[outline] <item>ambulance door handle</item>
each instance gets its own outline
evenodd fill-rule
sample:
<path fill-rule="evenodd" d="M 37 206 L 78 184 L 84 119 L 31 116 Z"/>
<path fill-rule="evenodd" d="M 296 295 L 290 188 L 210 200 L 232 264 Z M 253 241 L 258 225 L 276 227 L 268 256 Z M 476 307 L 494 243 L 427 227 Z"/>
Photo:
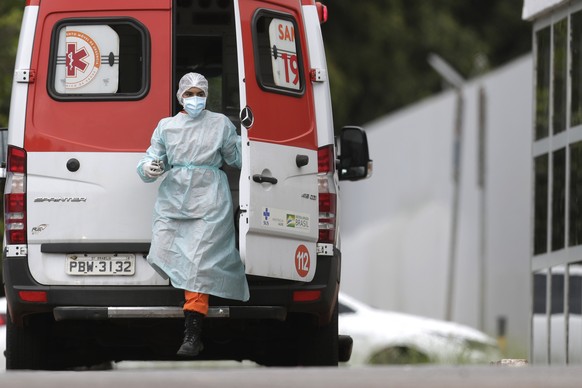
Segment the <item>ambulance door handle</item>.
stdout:
<path fill-rule="evenodd" d="M 308 155 L 305 155 L 300 154 L 296 155 L 296 164 L 298 168 L 302 167 L 308 164 L 309 163 L 309 159 Z"/>
<path fill-rule="evenodd" d="M 267 176 L 264 176 L 260 174 L 254 174 L 253 177 L 252 176 L 254 182 L 261 183 L 268 183 L 275 184 L 279 181 L 276 178 Z"/>

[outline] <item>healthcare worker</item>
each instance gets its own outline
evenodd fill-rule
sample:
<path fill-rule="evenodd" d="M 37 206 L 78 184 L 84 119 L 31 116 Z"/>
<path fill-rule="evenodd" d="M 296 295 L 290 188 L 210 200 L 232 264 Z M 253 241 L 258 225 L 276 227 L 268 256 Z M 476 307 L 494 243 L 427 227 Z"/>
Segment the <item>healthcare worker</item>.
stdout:
<path fill-rule="evenodd" d="M 202 319 L 207 315 L 209 295 L 244 301 L 249 300 L 249 291 L 244 268 L 235 244 L 235 233 L 231 195 L 226 174 L 219 168 L 225 163 L 237 168 L 241 168 L 241 139 L 236 133 L 234 126 L 225 115 L 205 110 L 206 99 L 208 95 L 208 81 L 199 73 L 188 73 L 180 79 L 177 97 L 184 110 L 172 117 L 162 119 L 154 130 L 149 147 L 137 167 L 138 173 L 144 182 L 152 182 L 166 173 L 160 185 L 154 209 L 151 246 L 147 260 L 163 277 L 169 277 L 173 286 L 184 290 L 185 336 L 177 355 L 190 357 L 198 355 L 203 348 L 201 339 Z"/>

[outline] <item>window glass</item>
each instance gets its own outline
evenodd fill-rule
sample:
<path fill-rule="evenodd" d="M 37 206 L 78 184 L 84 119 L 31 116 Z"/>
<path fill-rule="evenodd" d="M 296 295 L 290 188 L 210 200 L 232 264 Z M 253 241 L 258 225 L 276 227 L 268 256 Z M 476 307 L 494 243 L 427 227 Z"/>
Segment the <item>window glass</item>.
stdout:
<path fill-rule="evenodd" d="M 582 272 L 581 265 L 575 264 L 569 265 L 568 282 L 568 304 L 569 314 L 578 315 L 582 314 Z M 551 284 L 551 294 L 550 298 L 551 304 L 551 314 L 564 314 L 565 290 L 565 281 L 566 275 L 564 267 L 560 266 L 556 267 L 552 267 Z M 533 304 L 534 310 L 534 314 L 546 314 L 546 301 L 547 283 L 548 275 L 545 273 L 536 273 L 534 276 L 534 299 Z"/>
<path fill-rule="evenodd" d="M 550 78 L 550 32 L 551 34 L 550 26 L 536 32 L 536 45 L 537 49 L 536 66 L 536 103 L 535 126 L 535 141 L 547 137 L 549 133 L 549 100 Z"/>
<path fill-rule="evenodd" d="M 73 93 L 117 93 L 118 87 L 119 71 L 118 67 L 119 55 L 119 35 L 108 26 L 100 25 L 87 26 L 68 26 L 60 29 L 59 35 L 55 83 L 54 87 L 57 92 L 62 94 Z"/>
<path fill-rule="evenodd" d="M 563 19 L 554 25 L 554 29 L 553 44 L 554 42 L 553 57 L 553 117 L 552 121 L 553 127 L 553 133 L 558 133 L 566 130 L 566 100 L 567 78 L 567 19 Z"/>
<path fill-rule="evenodd" d="M 572 126 L 582 124 L 582 11 L 574 13 L 571 17 L 571 117 L 570 121 Z"/>
<path fill-rule="evenodd" d="M 565 288 L 565 276 L 564 267 L 552 267 L 550 298 L 550 314 L 564 314 Z M 534 289 L 533 314 L 547 314 L 547 302 L 548 280 L 550 280 L 546 272 L 534 273 Z M 580 301 L 580 295 L 577 295 L 577 289 L 579 292 L 580 286 L 580 277 L 569 275 L 569 303 L 570 313 L 579 315 L 580 311 L 579 305 Z"/>
<path fill-rule="evenodd" d="M 571 314 L 582 315 L 582 265 L 576 264 L 572 264 L 569 268 L 569 313 Z"/>
<path fill-rule="evenodd" d="M 565 244 L 565 205 L 566 175 L 566 149 L 562 148 L 552 153 L 553 158 L 552 163 L 553 163 L 552 186 L 552 232 L 551 247 L 552 251 L 564 248 Z"/>
<path fill-rule="evenodd" d="M 569 314 L 578 315 L 582 314 L 582 266 L 577 264 L 573 264 L 569 266 L 568 287 L 568 304 Z M 553 267 L 551 279 L 551 294 L 550 298 L 551 304 L 551 314 L 563 314 L 565 297 L 564 293 L 565 289 L 565 273 L 563 267 Z M 546 314 L 547 286 L 548 275 L 544 272 L 534 273 L 534 283 L 533 314 Z"/>
<path fill-rule="evenodd" d="M 546 303 L 547 277 L 546 273 L 534 273 L 533 290 L 534 294 L 533 303 L 533 314 L 546 314 Z"/>
<path fill-rule="evenodd" d="M 257 73 L 262 88 L 294 94 L 300 94 L 303 90 L 303 76 L 301 70 L 300 44 L 295 33 L 297 29 L 293 19 L 281 16 L 274 17 L 265 14 L 260 16 L 256 19 L 255 29 L 256 59 Z"/>
<path fill-rule="evenodd" d="M 582 142 L 577 142 L 570 145 L 570 163 L 569 202 L 569 245 L 573 246 L 582 244 Z"/>
<path fill-rule="evenodd" d="M 143 94 L 146 88 L 145 76 L 145 33 L 133 22 L 89 23 L 85 20 L 83 24 L 73 22 L 60 24 L 56 31 L 55 54 L 53 54 L 53 69 L 49 83 L 49 89 L 54 98 L 59 98 L 103 95 L 114 96 L 127 96 Z"/>
<path fill-rule="evenodd" d="M 556 274 L 557 270 L 552 269 L 551 283 L 550 308 L 550 314 L 564 314 L 564 301 L 565 297 L 564 292 L 564 274 L 563 269 Z"/>
<path fill-rule="evenodd" d="M 535 158 L 534 162 L 535 168 L 534 210 L 534 254 L 542 254 L 547 252 L 548 208 L 548 153 Z"/>

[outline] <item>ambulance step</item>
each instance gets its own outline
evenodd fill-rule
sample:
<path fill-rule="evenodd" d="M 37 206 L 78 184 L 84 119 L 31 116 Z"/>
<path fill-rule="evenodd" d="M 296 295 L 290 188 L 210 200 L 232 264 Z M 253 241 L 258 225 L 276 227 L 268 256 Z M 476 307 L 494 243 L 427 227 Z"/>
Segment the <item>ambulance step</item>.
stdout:
<path fill-rule="evenodd" d="M 96 320 L 119 319 L 137 319 L 160 318 L 184 318 L 183 310 L 179 307 L 97 307 L 75 306 L 67 306 L 65 307 L 57 307 L 53 310 L 53 314 L 56 321 L 73 320 Z M 288 313 L 284 307 L 276 306 L 214 306 L 209 308 L 207 318 L 256 319 L 272 319 L 284 321 Z"/>

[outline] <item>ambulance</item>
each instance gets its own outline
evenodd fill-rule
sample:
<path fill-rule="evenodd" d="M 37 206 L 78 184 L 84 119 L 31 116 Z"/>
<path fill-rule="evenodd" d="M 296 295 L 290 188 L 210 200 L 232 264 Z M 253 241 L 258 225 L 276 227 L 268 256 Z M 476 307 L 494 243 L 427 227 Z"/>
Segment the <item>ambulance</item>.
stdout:
<path fill-rule="evenodd" d="M 351 338 L 338 335 L 337 299 L 341 273 L 339 180 L 362 180 L 371 174 L 366 135 L 360 127 L 346 127 L 334 135 L 328 74 L 320 26 L 327 18 L 326 6 L 311 0 L 26 0 L 15 67 L 7 136 L 4 201 L 3 280 L 8 303 L 6 369 L 59 370 L 107 365 L 124 360 L 174 360 L 183 335 L 183 291 L 175 289 L 147 263 L 157 185 L 143 183 L 136 172 L 137 163 L 144 154 L 157 122 L 180 111 L 175 95 L 178 80 L 188 71 L 203 73 L 210 82 L 208 109 L 228 115 L 242 136 L 243 162 L 241 171 L 225 167 L 232 193 L 238 246 L 250 286 L 250 301 L 240 302 L 211 297 L 209 314 L 204 321 L 202 360 L 250 360 L 268 366 L 300 365 L 309 366 L 335 365 L 350 358 Z"/>

